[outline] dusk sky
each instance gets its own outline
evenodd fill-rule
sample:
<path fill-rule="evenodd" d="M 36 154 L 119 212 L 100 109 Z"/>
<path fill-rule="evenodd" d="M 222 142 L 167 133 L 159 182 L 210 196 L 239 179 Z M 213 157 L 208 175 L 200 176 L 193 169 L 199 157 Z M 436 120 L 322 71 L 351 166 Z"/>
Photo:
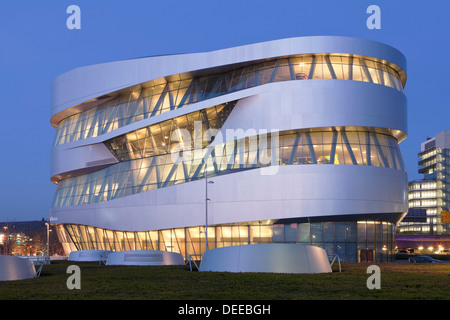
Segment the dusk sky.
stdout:
<path fill-rule="evenodd" d="M 14 221 L 37 220 L 48 217 L 56 186 L 50 182 L 50 152 L 56 130 L 50 125 L 51 82 L 56 76 L 78 67 L 124 59 L 166 54 L 202 52 L 284 38 L 318 35 L 333 35 L 357 37 L 378 41 L 393 46 L 406 56 L 408 78 L 405 91 L 408 101 L 408 138 L 400 145 L 410 180 L 419 179 L 417 157 L 421 142 L 443 130 L 450 130 L 449 78 L 450 68 L 448 57 L 450 50 L 450 2 L 442 0 L 419 1 L 413 0 L 316 0 L 312 1 L 300 0 L 278 1 L 254 0 L 151 1 L 147 0 L 111 1 L 95 0 L 23 0 L 19 1 L 0 1 L 0 51 L 1 135 L 2 139 L 0 201 L 0 221 Z M 81 8 L 81 30 L 68 30 L 66 8 L 75 4 Z M 366 11 L 371 4 L 381 8 L 381 29 L 370 30 L 365 24 L 370 15 Z"/>

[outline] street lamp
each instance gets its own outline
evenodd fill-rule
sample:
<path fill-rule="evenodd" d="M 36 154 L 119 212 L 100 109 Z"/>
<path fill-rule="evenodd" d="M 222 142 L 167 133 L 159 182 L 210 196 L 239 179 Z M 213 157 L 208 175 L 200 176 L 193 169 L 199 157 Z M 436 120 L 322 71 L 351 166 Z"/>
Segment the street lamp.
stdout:
<path fill-rule="evenodd" d="M 5 231 L 5 244 L 4 253 L 7 254 L 8 254 L 8 227 L 6 226 L 3 227 Z"/>
<path fill-rule="evenodd" d="M 208 184 L 212 184 L 215 182 L 213 181 L 208 181 L 207 176 L 205 179 L 206 198 L 205 196 L 205 234 L 206 238 L 205 245 L 205 251 L 209 250 L 208 249 L 208 201 L 212 200 L 208 198 Z"/>
<path fill-rule="evenodd" d="M 45 224 L 47 228 L 47 255 L 50 256 L 49 247 L 49 235 L 50 219 L 47 219 L 47 222 Z"/>
<path fill-rule="evenodd" d="M 207 174 L 207 163 L 206 159 L 204 163 L 205 167 L 204 171 L 205 181 L 205 253 L 208 249 L 208 201 L 210 201 L 210 199 L 208 197 L 208 184 L 212 184 L 215 182 L 213 181 L 208 181 Z"/>

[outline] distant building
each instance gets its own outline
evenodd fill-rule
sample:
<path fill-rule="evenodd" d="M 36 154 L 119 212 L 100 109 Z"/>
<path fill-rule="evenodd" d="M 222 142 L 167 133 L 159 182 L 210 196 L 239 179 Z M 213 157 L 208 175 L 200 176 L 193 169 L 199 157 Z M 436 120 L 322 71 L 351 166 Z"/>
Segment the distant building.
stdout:
<path fill-rule="evenodd" d="M 31 255 L 40 255 L 47 254 L 47 228 L 45 219 L 40 221 L 0 222 L 0 254 Z M 53 231 L 54 227 L 50 225 L 49 234 L 49 243 L 50 255 L 58 254 L 60 255 L 64 254 L 61 243 L 59 241 L 56 232 Z"/>
<path fill-rule="evenodd" d="M 441 219 L 443 215 L 450 211 L 450 131 L 444 130 L 432 138 L 429 138 L 421 144 L 421 151 L 418 155 L 418 163 L 419 167 L 418 172 L 424 175 L 423 179 L 409 182 L 408 187 L 408 202 L 409 210 L 406 216 L 399 225 L 397 232 L 397 247 L 410 248 L 416 251 L 429 252 L 437 252 L 450 248 L 450 223 L 446 223 Z"/>

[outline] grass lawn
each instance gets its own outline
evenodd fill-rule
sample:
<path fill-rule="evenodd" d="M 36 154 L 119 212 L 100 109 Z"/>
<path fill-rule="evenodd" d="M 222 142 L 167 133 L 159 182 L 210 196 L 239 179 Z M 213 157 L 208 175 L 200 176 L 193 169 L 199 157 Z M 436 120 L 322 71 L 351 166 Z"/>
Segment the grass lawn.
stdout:
<path fill-rule="evenodd" d="M 432 264 L 382 263 L 377 264 L 381 270 L 381 289 L 369 290 L 365 284 L 370 274 L 365 273 L 369 264 L 342 264 L 342 272 L 339 272 L 337 264 L 333 265 L 333 274 L 284 274 L 250 273 L 219 273 L 190 271 L 188 266 L 167 266 L 161 267 L 149 266 L 111 266 L 101 265 L 97 262 L 80 262 L 56 261 L 44 266 L 40 278 L 24 280 L 0 282 L 0 300 L 241 300 L 411 300 L 450 300 L 450 263 Z M 81 272 L 81 289 L 67 289 L 66 282 L 71 274 L 66 272 L 68 265 L 79 265 Z"/>

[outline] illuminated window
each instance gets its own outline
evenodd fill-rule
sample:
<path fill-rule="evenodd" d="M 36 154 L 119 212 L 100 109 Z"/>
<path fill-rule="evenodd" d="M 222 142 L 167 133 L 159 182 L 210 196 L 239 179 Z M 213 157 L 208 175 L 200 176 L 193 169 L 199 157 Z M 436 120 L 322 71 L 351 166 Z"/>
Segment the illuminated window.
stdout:
<path fill-rule="evenodd" d="M 140 90 L 134 90 L 115 97 L 106 98 L 106 101 L 91 109 L 71 116 L 61 121 L 58 125 L 55 137 L 54 145 L 58 145 L 98 136 L 138 121 L 183 107 L 187 105 L 236 91 L 278 81 L 321 79 L 337 79 L 369 82 L 391 87 L 399 91 L 403 90 L 399 73 L 386 63 L 368 57 L 356 56 L 344 56 L 337 54 L 317 54 L 313 55 L 303 55 L 277 59 L 229 71 L 222 74 L 209 75 L 197 78 L 190 78 L 168 82 L 164 79 L 157 79 L 141 84 Z"/>

